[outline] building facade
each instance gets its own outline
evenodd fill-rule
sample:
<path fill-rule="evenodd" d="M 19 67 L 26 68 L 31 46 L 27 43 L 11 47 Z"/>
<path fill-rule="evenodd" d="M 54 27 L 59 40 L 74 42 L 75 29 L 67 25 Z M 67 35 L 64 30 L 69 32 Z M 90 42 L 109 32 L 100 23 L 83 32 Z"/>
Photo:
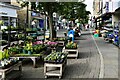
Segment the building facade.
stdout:
<path fill-rule="evenodd" d="M 103 24 L 103 22 L 107 21 L 105 20 L 110 20 L 108 21 L 112 20 L 111 25 L 113 26 L 116 21 L 117 17 L 113 14 L 118 7 L 119 7 L 118 4 L 119 0 L 94 0 L 93 4 L 94 6 L 93 5 L 93 10 L 95 18 L 96 21 L 94 22 L 96 23 L 95 26 L 102 26 L 99 24 Z"/>

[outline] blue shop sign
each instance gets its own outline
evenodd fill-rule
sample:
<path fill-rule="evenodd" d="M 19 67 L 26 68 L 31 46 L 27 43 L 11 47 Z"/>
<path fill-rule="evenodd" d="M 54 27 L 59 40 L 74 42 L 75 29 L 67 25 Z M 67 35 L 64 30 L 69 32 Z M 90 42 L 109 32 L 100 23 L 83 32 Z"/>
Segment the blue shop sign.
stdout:
<path fill-rule="evenodd" d="M 109 2 L 106 2 L 106 12 L 109 12 Z"/>

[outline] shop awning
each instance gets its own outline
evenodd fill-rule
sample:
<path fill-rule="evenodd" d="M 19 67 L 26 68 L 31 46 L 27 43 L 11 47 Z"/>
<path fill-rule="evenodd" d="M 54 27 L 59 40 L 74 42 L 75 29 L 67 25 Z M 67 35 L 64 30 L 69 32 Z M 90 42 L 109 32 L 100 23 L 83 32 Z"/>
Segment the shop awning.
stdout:
<path fill-rule="evenodd" d="M 110 15 L 114 13 L 112 12 L 109 12 L 105 13 L 101 15 L 94 19 L 97 19 L 95 20 L 102 18 L 107 18 L 112 16 Z"/>

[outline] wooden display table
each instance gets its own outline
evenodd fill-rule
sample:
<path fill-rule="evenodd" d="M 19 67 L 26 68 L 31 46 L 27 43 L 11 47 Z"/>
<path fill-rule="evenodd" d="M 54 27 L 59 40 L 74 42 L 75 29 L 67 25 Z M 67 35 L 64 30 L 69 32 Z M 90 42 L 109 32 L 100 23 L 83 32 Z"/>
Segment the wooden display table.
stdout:
<path fill-rule="evenodd" d="M 67 57 L 76 57 L 77 59 L 78 55 L 78 49 L 65 49 L 65 48 L 64 46 L 62 52 L 65 53 L 67 52 L 68 53 Z M 74 52 L 75 53 L 70 53 L 70 52 Z"/>
<path fill-rule="evenodd" d="M 13 78 L 17 78 L 17 77 L 21 76 L 22 70 L 22 62 L 20 60 L 19 62 L 8 68 L 4 69 L 0 69 L 0 75 L 2 76 L 0 80 L 4 80 Z M 18 66 L 19 70 L 15 70 Z"/>
<path fill-rule="evenodd" d="M 44 73 L 46 79 L 47 77 L 48 76 L 59 76 L 59 78 L 61 78 L 64 70 L 67 63 L 67 57 L 63 62 L 58 64 L 59 63 L 55 64 L 57 63 L 46 63 L 45 61 L 44 66 Z M 48 69 L 53 68 L 50 70 Z"/>
<path fill-rule="evenodd" d="M 16 55 L 9 57 L 12 58 L 16 58 L 20 59 L 21 58 L 26 58 L 24 59 L 30 58 L 33 62 L 33 66 L 35 69 L 36 65 L 36 59 L 39 58 L 40 58 L 41 54 L 30 54 L 32 55 L 26 54 L 21 54 L 23 55 L 19 54 L 16 54 Z"/>
<path fill-rule="evenodd" d="M 65 42 L 66 41 L 55 41 L 58 42 L 58 46 L 64 46 Z"/>

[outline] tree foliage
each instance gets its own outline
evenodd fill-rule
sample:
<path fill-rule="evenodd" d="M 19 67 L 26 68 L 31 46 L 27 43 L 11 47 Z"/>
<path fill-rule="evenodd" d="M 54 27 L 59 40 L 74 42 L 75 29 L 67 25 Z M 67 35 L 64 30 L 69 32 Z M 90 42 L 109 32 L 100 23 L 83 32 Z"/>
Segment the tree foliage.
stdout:
<path fill-rule="evenodd" d="M 36 7 L 36 2 L 31 2 L 31 9 L 34 10 L 39 10 L 41 12 L 45 12 L 43 13 L 47 12 L 49 14 L 45 14 L 49 17 L 49 26 L 51 34 L 51 36 L 50 34 L 51 39 L 55 36 L 54 33 L 53 20 L 52 22 L 53 18 L 52 16 L 53 12 L 55 12 L 59 14 L 59 15 L 63 15 L 66 19 L 73 19 L 73 20 L 77 18 L 83 22 L 81 23 L 87 23 L 87 22 L 89 18 L 88 15 L 91 13 L 88 11 L 86 11 L 86 7 L 87 5 L 82 2 L 85 0 L 83 0 L 80 2 L 60 2 L 61 1 L 59 0 L 59 2 L 42 2 L 38 2 L 38 4 Z M 29 4 L 26 2 L 22 2 L 24 3 L 20 6 L 24 7 L 25 6 Z"/>

